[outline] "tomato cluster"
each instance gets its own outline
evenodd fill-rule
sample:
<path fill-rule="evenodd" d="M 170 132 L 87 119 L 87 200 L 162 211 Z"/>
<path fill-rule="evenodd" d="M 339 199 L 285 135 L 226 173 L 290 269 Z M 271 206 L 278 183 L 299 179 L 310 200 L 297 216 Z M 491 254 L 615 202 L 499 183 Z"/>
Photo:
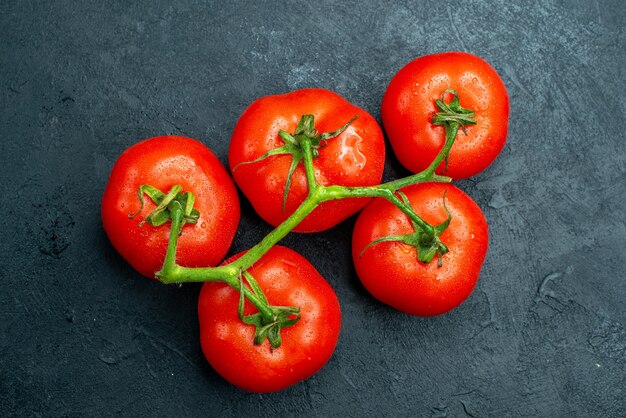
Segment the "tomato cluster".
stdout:
<path fill-rule="evenodd" d="M 353 233 L 352 252 L 357 274 L 367 290 L 378 300 L 408 314 L 426 316 L 442 314 L 461 304 L 472 292 L 488 249 L 488 227 L 480 208 L 463 191 L 443 181 L 473 176 L 486 168 L 498 155 L 506 139 L 509 105 L 506 89 L 493 67 L 472 54 L 453 52 L 421 57 L 409 63 L 393 77 L 383 99 L 381 112 L 384 127 L 397 158 L 409 170 L 432 182 L 413 181 L 397 190 L 380 186 L 386 154 L 382 130 L 371 115 L 327 89 L 307 89 L 259 99 L 246 108 L 233 131 L 228 162 L 236 183 L 262 218 L 279 229 L 287 223 L 297 232 L 316 232 L 326 230 L 360 211 Z M 341 313 L 335 292 L 306 259 L 285 247 L 261 245 L 227 260 L 210 272 L 223 272 L 224 279 L 205 282 L 199 297 L 200 341 L 208 362 L 226 379 L 238 387 L 255 392 L 277 391 L 299 382 L 319 370 L 331 357 L 339 336 Z M 240 210 L 235 184 L 216 156 L 200 142 L 184 137 L 164 136 L 142 141 L 124 152 L 114 166 L 102 200 L 102 224 L 116 250 L 143 276 L 163 279 L 168 273 L 163 262 L 170 256 L 181 281 L 190 278 L 194 267 L 217 266 L 227 253 L 239 224 Z M 315 197 L 312 184 L 349 191 L 352 195 L 321 199 L 307 212 L 297 212 Z M 227 270 L 252 254 L 259 255 L 244 268 Z M 355 197 L 358 190 L 372 191 L 379 186 L 381 193 Z"/>

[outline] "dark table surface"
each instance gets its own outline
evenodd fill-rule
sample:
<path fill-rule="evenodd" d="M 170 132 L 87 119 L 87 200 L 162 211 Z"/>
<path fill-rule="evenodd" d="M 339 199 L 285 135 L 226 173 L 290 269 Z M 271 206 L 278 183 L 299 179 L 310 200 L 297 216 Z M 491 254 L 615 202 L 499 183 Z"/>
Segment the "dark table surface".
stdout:
<path fill-rule="evenodd" d="M 403 2 L 208 2 L 194 1 L 68 2 L 3 1 L 0 5 L 0 99 L 2 243 L 0 277 L 0 415 L 39 416 L 125 415 L 130 416 L 280 416 L 284 415 L 413 416 L 626 416 L 626 160 L 625 121 L 626 5 L 620 1 L 526 2 L 520 6 L 507 1 Z M 380 101 L 393 74 L 414 57 L 447 50 L 463 50 L 482 56 L 500 72 L 511 97 L 511 116 L 507 146 L 492 166 L 474 178 L 456 183 L 478 202 L 490 223 L 490 248 L 477 288 L 467 302 L 453 312 L 430 319 L 403 315 L 369 297 L 352 268 L 349 245 L 353 218 L 328 232 L 312 235 L 290 235 L 282 242 L 310 259 L 336 290 L 343 312 L 342 332 L 334 356 L 317 375 L 280 393 L 253 395 L 230 386 L 206 362 L 200 349 L 196 308 L 199 286 L 168 287 L 138 276 L 112 248 L 101 226 L 99 204 L 112 164 L 124 149 L 141 139 L 162 134 L 179 134 L 202 140 L 225 164 L 231 131 L 244 108 L 260 96 L 313 86 L 332 89 L 380 119 Z M 249 248 L 271 230 L 243 199 L 243 216 L 230 254 Z M 384 179 L 408 174 L 390 154 Z"/>

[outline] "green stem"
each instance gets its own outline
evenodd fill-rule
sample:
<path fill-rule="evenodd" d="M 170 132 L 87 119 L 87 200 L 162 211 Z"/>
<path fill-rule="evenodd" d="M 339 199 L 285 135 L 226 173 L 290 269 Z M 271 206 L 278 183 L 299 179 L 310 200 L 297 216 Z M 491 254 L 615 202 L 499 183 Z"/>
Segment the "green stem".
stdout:
<path fill-rule="evenodd" d="M 171 218 L 171 230 L 163 268 L 155 274 L 160 281 L 167 284 L 193 282 L 223 282 L 238 291 L 256 307 L 263 320 L 259 319 L 256 314 L 243 318 L 243 301 L 239 313 L 245 323 L 257 325 L 257 331 L 272 328 L 272 336 L 268 338 L 274 348 L 280 345 L 279 328 L 292 325 L 299 319 L 299 307 L 272 307 L 254 280 L 250 285 L 252 290 L 243 284 L 242 275 L 275 245 L 291 231 L 308 215 L 323 202 L 348 198 L 365 198 L 380 197 L 386 199 L 397 207 L 412 220 L 418 238 L 429 237 L 436 238 L 439 226 L 433 227 L 417 215 L 407 200 L 398 198 L 398 190 L 409 185 L 425 182 L 450 182 L 451 178 L 435 174 L 437 168 L 448 155 L 460 128 L 468 124 L 475 124 L 474 112 L 461 107 L 456 92 L 447 90 L 436 103 L 440 110 L 432 120 L 433 124 L 445 126 L 446 135 L 445 144 L 428 168 L 421 172 L 404 178 L 369 187 L 322 186 L 316 181 L 313 160 L 323 142 L 340 134 L 353 122 L 356 117 L 335 132 L 316 135 L 313 116 L 304 114 L 293 137 L 282 130 L 281 135 L 287 146 L 299 144 L 309 189 L 308 195 L 299 207 L 284 221 L 241 257 L 231 263 L 216 267 L 184 267 L 176 264 L 176 251 L 178 238 L 185 223 L 195 223 L 200 215 L 193 208 L 194 197 L 189 193 L 179 195 L 182 190 L 174 189 L 167 195 L 145 184 L 138 190 L 143 207 L 143 193 L 147 193 L 155 202 L 159 200 L 161 212 L 167 205 L 167 212 L 156 221 L 163 223 Z M 444 100 L 445 93 L 453 93 L 453 101 L 448 105 Z M 264 334 L 259 337 L 255 333 L 255 343 L 264 339 Z M 293 167 L 297 167 L 298 159 L 293 151 L 294 157 Z M 285 203 L 290 183 L 289 179 L 286 184 Z M 258 159 L 267 158 L 271 152 Z M 287 152 L 281 148 L 280 154 Z"/>
<path fill-rule="evenodd" d="M 163 282 L 166 283 L 169 278 L 176 275 L 177 271 L 180 267 L 176 263 L 176 251 L 179 232 L 181 229 L 183 221 L 183 208 L 179 205 L 171 205 L 170 212 L 171 219 L 170 236 L 168 241 L 168 245 L 164 262 L 161 270 L 156 273 L 156 277 Z"/>
<path fill-rule="evenodd" d="M 179 232 L 183 222 L 184 211 L 178 202 L 173 202 L 168 206 L 171 216 L 171 230 L 165 259 L 161 270 L 155 274 L 161 282 L 168 284 L 177 283 L 196 282 L 215 281 L 224 282 L 240 292 L 243 291 L 244 295 L 259 311 L 268 320 L 272 318 L 273 314 L 267 303 L 259 298 L 247 288 L 238 280 L 239 271 L 231 265 L 208 268 L 187 268 L 176 264 L 176 251 Z"/>
<path fill-rule="evenodd" d="M 311 140 L 306 137 L 300 139 L 303 152 L 303 158 L 309 191 L 308 195 L 311 196 L 314 194 L 319 185 L 316 179 L 315 174 L 315 170 L 313 164 L 313 160 L 312 145 Z"/>
<path fill-rule="evenodd" d="M 427 172 L 426 170 L 419 173 L 399 179 L 384 183 L 380 185 L 381 188 L 385 188 L 390 190 L 395 191 L 410 185 L 427 182 L 438 182 L 449 183 L 453 180 L 450 177 L 438 175 L 431 172 Z"/>
<path fill-rule="evenodd" d="M 450 182 L 451 178 L 434 174 L 435 162 L 440 163 L 450 149 L 452 141 L 448 141 L 431 166 L 422 172 L 404 178 L 374 186 L 361 187 L 325 186 L 316 183 L 311 143 L 306 139 L 301 140 L 303 152 L 303 161 L 309 185 L 309 194 L 300 206 L 284 221 L 241 257 L 230 264 L 216 267 L 185 267 L 175 264 L 175 254 L 178 236 L 171 233 L 163 269 L 156 276 L 164 283 L 176 283 L 218 281 L 224 282 L 240 291 L 238 276 L 240 271 L 246 271 L 293 229 L 322 202 L 347 198 L 365 198 L 380 197 L 386 199 L 396 206 L 421 228 L 426 235 L 433 235 L 433 227 L 418 216 L 409 205 L 399 199 L 395 192 L 401 188 L 409 185 L 426 182 Z M 266 305 L 244 286 L 244 296 L 262 312 Z M 182 211 L 174 208 L 172 212 L 172 232 L 180 227 Z M 457 126 L 454 132 L 459 131 Z"/>
<path fill-rule="evenodd" d="M 433 176 L 435 171 L 444 159 L 446 159 L 452 146 L 453 145 L 459 130 L 460 126 L 457 122 L 448 122 L 445 126 L 445 131 L 446 135 L 445 142 L 444 146 L 435 159 L 424 172 L 426 175 Z M 446 167 L 447 169 L 447 162 Z"/>
<path fill-rule="evenodd" d="M 412 208 L 401 200 L 395 193 L 396 188 L 390 187 L 382 187 L 385 185 L 377 185 L 379 186 L 361 187 L 328 186 L 322 190 L 322 201 L 333 200 L 337 200 L 347 198 L 363 198 L 380 197 L 386 199 L 400 209 L 404 213 L 429 235 L 433 233 L 433 227 L 426 222 L 416 214 Z M 429 180 L 417 180 L 409 184 L 415 184 Z"/>
<path fill-rule="evenodd" d="M 243 256 L 232 263 L 232 265 L 243 270 L 246 270 L 262 257 L 270 248 L 276 244 L 290 232 L 310 213 L 318 206 L 321 201 L 319 195 L 320 187 L 315 195 L 309 195 L 296 211 L 277 227 L 267 235 L 256 245 L 246 252 Z"/>

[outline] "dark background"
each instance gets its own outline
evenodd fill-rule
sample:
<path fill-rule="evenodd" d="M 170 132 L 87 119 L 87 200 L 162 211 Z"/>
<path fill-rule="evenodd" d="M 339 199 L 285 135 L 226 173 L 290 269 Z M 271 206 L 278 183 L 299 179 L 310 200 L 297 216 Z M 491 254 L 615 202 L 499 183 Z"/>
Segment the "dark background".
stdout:
<path fill-rule="evenodd" d="M 130 416 L 384 415 L 439 416 L 626 416 L 626 162 L 625 125 L 626 5 L 620 1 L 541 1 L 516 5 L 506 1 L 396 2 L 251 2 L 229 3 L 190 1 L 57 2 L 3 1 L 0 5 L 1 264 L 0 271 L 0 415 L 37 416 L 123 415 Z M 242 110 L 257 97 L 313 86 L 334 90 L 380 119 L 380 100 L 392 75 L 416 56 L 448 50 L 463 50 L 482 56 L 500 72 L 511 97 L 511 113 L 508 143 L 496 162 L 480 175 L 457 184 L 479 202 L 489 222 L 491 246 L 477 287 L 467 302 L 453 312 L 434 318 L 411 318 L 382 305 L 367 294 L 352 268 L 349 246 L 353 218 L 331 231 L 314 235 L 291 235 L 282 242 L 310 259 L 337 292 L 343 311 L 342 333 L 334 356 L 316 376 L 277 394 L 248 394 L 229 385 L 208 366 L 200 350 L 196 309 L 199 286 L 168 287 L 140 277 L 112 249 L 101 227 L 99 204 L 112 164 L 124 149 L 142 139 L 167 133 L 186 135 L 206 143 L 225 164 L 230 134 Z M 243 199 L 243 217 L 231 254 L 250 247 L 270 230 Z M 403 177 L 408 173 L 389 155 L 384 179 Z"/>

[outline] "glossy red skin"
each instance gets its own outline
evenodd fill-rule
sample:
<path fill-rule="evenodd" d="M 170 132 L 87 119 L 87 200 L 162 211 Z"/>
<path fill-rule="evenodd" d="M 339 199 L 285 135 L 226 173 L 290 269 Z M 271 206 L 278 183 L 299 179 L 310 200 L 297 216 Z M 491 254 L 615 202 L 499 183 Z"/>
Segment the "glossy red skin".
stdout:
<path fill-rule="evenodd" d="M 316 373 L 330 358 L 335 348 L 340 331 L 341 315 L 338 300 L 332 288 L 306 259 L 294 251 L 280 246 L 273 246 L 249 271 L 258 282 L 272 305 L 289 306 L 301 306 L 301 319 L 295 325 L 281 329 L 282 345 L 273 351 L 267 339 L 260 345 L 253 345 L 254 327 L 241 322 L 237 314 L 239 292 L 224 283 L 205 283 L 200 294 L 199 305 L 200 335 L 202 348 L 206 358 L 213 368 L 228 381 L 239 388 L 254 392 L 272 392 L 286 388 Z M 255 313 L 256 309 L 246 300 L 245 315 Z M 229 260 L 229 262 L 241 257 L 242 253 Z"/>
<path fill-rule="evenodd" d="M 355 226 L 352 245 L 353 258 L 358 276 L 367 290 L 379 300 L 401 311 L 412 315 L 425 316 L 439 315 L 458 306 L 470 295 L 476 284 L 488 248 L 488 226 L 481 210 L 472 199 L 455 186 L 439 183 L 424 183 L 402 189 L 410 201 L 417 214 L 432 225 L 438 225 L 446 219 L 442 198 L 446 190 L 446 204 L 452 216 L 450 225 L 440 237 L 450 250 L 442 256 L 443 267 L 438 267 L 436 258 L 428 264 L 418 262 L 415 248 L 401 242 L 381 242 L 370 247 L 360 256 L 363 248 L 376 239 L 390 235 L 403 235 L 414 231 L 409 219 L 398 209 L 387 201 L 377 198 L 361 212 Z"/>
<path fill-rule="evenodd" d="M 460 130 L 450 153 L 448 171 L 442 161 L 436 172 L 457 179 L 470 177 L 482 171 L 493 162 L 505 144 L 508 126 L 509 100 L 505 85 L 495 70 L 486 62 L 480 58 L 464 52 L 447 52 L 418 58 L 403 67 L 392 79 L 384 95 L 381 111 L 384 127 L 396 156 L 406 168 L 415 173 L 425 170 L 434 159 L 445 143 L 445 128 L 430 123 L 434 113 L 438 111 L 435 102 L 445 90 L 452 89 L 458 92 L 461 106 L 475 111 L 476 125 L 468 125 L 466 129 L 467 135 Z"/>
<path fill-rule="evenodd" d="M 193 139 L 175 136 L 162 136 L 145 140 L 130 147 L 120 156 L 113 168 L 103 196 L 101 212 L 104 228 L 113 246 L 138 272 L 147 277 L 154 278 L 154 273 L 162 267 L 170 232 L 170 223 L 155 228 L 146 223 L 140 228 L 139 223 L 156 207 L 150 198 L 144 196 L 145 205 L 140 214 L 131 219 L 127 215 L 137 212 L 140 207 L 137 191 L 141 184 L 150 184 L 166 194 L 175 183 L 181 185 L 183 190 L 192 192 L 195 196 L 194 207 L 201 213 L 196 225 L 187 224 L 183 228 L 183 232 L 178 241 L 177 254 L 177 264 L 189 267 L 216 265 L 224 258 L 236 233 L 240 216 L 239 201 L 234 183 L 221 163 L 205 145 Z"/>
<path fill-rule="evenodd" d="M 315 126 L 320 133 L 335 131 L 357 115 L 357 119 L 339 136 L 328 141 L 328 145 L 320 150 L 320 157 L 314 159 L 317 180 L 322 185 L 366 186 L 378 184 L 382 177 L 385 158 L 384 136 L 376 120 L 364 110 L 353 105 L 337 94 L 323 89 L 304 89 L 281 95 L 269 96 L 258 99 L 245 110 L 235 127 L 230 144 L 229 161 L 231 172 L 238 163 L 254 160 L 270 150 L 285 145 L 278 135 L 280 129 L 293 134 L 302 115 L 311 114 L 315 116 Z M 282 211 L 283 195 L 288 172 L 292 159 L 290 154 L 270 157 L 260 162 L 238 166 L 233 172 L 234 180 L 250 201 L 258 214 L 267 222 L 274 226 L 278 225 L 294 212 L 307 196 L 308 188 L 304 167 L 301 163 L 294 173 L 285 212 Z M 322 203 L 293 230 L 299 232 L 319 232 L 330 228 L 357 212 L 366 205 L 369 199 L 345 199 Z"/>

